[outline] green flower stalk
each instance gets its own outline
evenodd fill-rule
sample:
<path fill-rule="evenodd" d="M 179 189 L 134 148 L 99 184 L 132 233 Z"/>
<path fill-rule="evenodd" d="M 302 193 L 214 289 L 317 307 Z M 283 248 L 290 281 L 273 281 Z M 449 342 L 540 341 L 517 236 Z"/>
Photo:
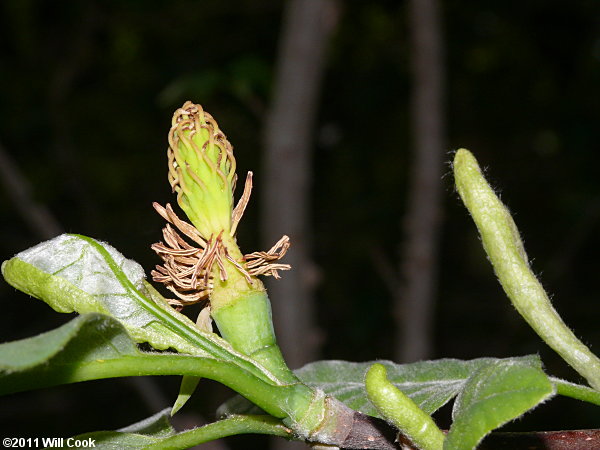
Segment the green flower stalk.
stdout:
<path fill-rule="evenodd" d="M 169 138 L 168 159 L 169 168 L 168 180 L 177 196 L 178 204 L 188 217 L 191 224 L 180 219 L 169 204 L 164 207 L 155 203 L 154 208 L 169 223 L 163 230 L 164 241 L 151 246 L 165 262 L 151 273 L 155 281 L 163 283 L 177 296 L 169 302 L 177 308 L 204 301 L 221 334 L 237 350 L 257 360 L 277 376 L 288 381 L 297 381 L 284 362 L 276 342 L 272 324 L 270 303 L 263 285 L 256 275 L 271 275 L 278 278 L 278 270 L 288 270 L 290 266 L 276 262 L 284 256 L 290 244 L 286 235 L 268 251 L 243 255 L 236 242 L 235 235 L 240 220 L 248 203 L 252 188 L 252 172 L 248 173 L 241 199 L 235 207 L 233 194 L 236 183 L 236 164 L 231 145 L 211 115 L 204 111 L 200 105 L 187 102 L 174 113 Z"/>

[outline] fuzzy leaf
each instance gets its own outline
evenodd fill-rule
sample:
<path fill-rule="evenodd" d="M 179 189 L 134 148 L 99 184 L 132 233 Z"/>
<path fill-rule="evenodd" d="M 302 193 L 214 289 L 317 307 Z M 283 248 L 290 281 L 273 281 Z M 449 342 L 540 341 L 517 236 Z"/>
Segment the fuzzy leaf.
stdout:
<path fill-rule="evenodd" d="M 83 236 L 64 234 L 20 253 L 2 265 L 2 272 L 7 282 L 18 289 L 49 304 L 56 311 L 66 313 L 75 312 L 82 313 L 97 312 L 113 316 L 122 322 L 137 342 L 147 342 L 157 349 L 173 348 L 186 353 L 197 354 L 206 354 L 196 347 L 162 324 L 152 312 L 142 306 L 142 301 L 151 302 L 163 311 L 189 326 L 194 327 L 193 321 L 171 309 L 164 301 L 160 302 L 156 295 L 150 295 L 144 284 L 144 272 L 141 266 L 134 261 L 127 259 L 110 245 Z"/>
<path fill-rule="evenodd" d="M 381 417 L 366 395 L 364 381 L 367 370 L 376 362 L 383 364 L 387 370 L 387 376 L 394 385 L 412 399 L 426 414 L 432 414 L 456 396 L 464 387 L 470 376 L 478 370 L 503 360 L 492 358 L 481 358 L 468 361 L 453 359 L 444 359 L 400 365 L 389 361 L 375 361 L 359 363 L 335 360 L 313 362 L 295 371 L 298 377 L 309 386 L 317 387 L 341 401 L 353 409 L 375 417 Z M 224 403 L 218 410 L 218 414 L 238 414 L 257 413 L 257 408 L 242 397 L 236 396 Z M 539 358 L 534 355 L 529 356 L 510 358 L 506 360 L 532 365 L 539 364 Z"/>
<path fill-rule="evenodd" d="M 173 348 L 181 352 L 201 356 L 209 356 L 225 361 L 233 362 L 265 380 L 275 382 L 274 377 L 263 368 L 258 366 L 249 358 L 235 351 L 230 344 L 216 334 L 201 330 L 192 321 L 169 306 L 165 299 L 144 279 L 144 272 L 140 265 L 126 258 L 111 246 L 85 236 L 64 234 L 20 253 L 2 265 L 2 273 L 9 284 L 35 297 L 43 300 L 59 312 L 78 312 L 82 314 L 92 312 L 104 313 L 118 319 L 136 342 L 147 342 L 159 350 Z"/>
<path fill-rule="evenodd" d="M 455 401 L 453 412 L 453 422 L 444 444 L 444 450 L 465 450 L 475 448 L 485 435 L 496 428 L 520 416 L 532 408 L 551 397 L 555 392 L 555 387 L 543 371 L 540 363 L 534 364 L 530 361 L 521 361 L 513 359 L 506 359 L 497 361 L 480 368 L 469 379 Z"/>

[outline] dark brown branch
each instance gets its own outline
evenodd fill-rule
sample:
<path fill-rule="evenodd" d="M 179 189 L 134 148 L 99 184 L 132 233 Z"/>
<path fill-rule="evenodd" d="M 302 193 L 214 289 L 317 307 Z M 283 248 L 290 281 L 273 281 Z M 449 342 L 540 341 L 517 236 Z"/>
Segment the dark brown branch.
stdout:
<path fill-rule="evenodd" d="M 0 180 L 4 186 L 7 195 L 12 201 L 19 214 L 27 224 L 35 236 L 40 239 L 49 239 L 62 233 L 62 227 L 45 205 L 36 202 L 33 198 L 30 184 L 3 146 L 0 143 Z"/>
<path fill-rule="evenodd" d="M 292 248 L 285 260 L 295 269 L 280 280 L 268 283 L 269 294 L 273 301 L 273 315 L 279 343 L 290 367 L 299 367 L 315 358 L 319 333 L 315 324 L 313 294 L 315 278 L 313 265 L 310 259 L 310 209 L 309 194 L 311 167 L 312 140 L 322 76 L 324 71 L 327 46 L 337 20 L 338 10 L 337 0 L 294 0 L 286 3 L 282 28 L 273 95 L 265 126 L 264 178 L 261 186 L 262 204 L 261 226 L 264 240 L 269 245 L 283 234 L 289 235 Z"/>
<path fill-rule="evenodd" d="M 352 449 L 371 449 L 392 450 L 400 448 L 395 442 L 397 434 L 396 430 L 382 420 L 378 419 L 356 412 L 352 418 L 351 428 L 349 434 L 342 444 L 341 448 Z"/>
<path fill-rule="evenodd" d="M 436 296 L 439 225 L 442 213 L 441 198 L 442 193 L 441 184 L 444 150 L 443 75 L 442 40 L 437 0 L 412 0 L 408 2 L 410 26 L 412 79 L 411 111 L 413 142 L 413 160 L 410 167 L 407 209 L 403 224 L 404 244 L 401 250 L 401 287 L 395 301 L 395 311 L 398 324 L 396 361 L 407 362 L 430 358 L 433 350 L 432 337 L 434 301 Z"/>
<path fill-rule="evenodd" d="M 503 450 L 507 449 L 524 450 L 595 450 L 600 449 L 600 429 L 591 429 L 589 430 L 579 430 L 536 432 L 527 432 L 511 433 L 505 432 L 493 433 L 484 440 L 479 448 L 481 450 Z"/>
<path fill-rule="evenodd" d="M 487 436 L 477 448 L 481 450 L 593 450 L 600 449 L 600 429 L 589 429 L 585 430 L 550 431 L 528 432 L 495 432 Z M 383 421 L 356 412 L 348 437 L 341 446 L 342 449 L 361 449 L 384 450 L 392 449 L 417 450 L 407 439 L 400 436 L 400 441 L 396 443 L 396 435 L 395 430 Z"/>

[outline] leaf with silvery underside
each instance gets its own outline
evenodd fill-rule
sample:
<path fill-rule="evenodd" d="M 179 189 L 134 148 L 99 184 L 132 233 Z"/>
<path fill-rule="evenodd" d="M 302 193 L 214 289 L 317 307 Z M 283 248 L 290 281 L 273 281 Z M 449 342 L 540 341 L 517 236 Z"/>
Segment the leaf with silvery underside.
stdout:
<path fill-rule="evenodd" d="M 212 358 L 165 352 L 142 352 L 130 337 L 121 323 L 112 317 L 96 313 L 89 313 L 76 318 L 58 328 L 27 339 L 0 344 L 0 395 L 55 385 L 114 377 L 148 375 L 177 375 L 184 374 L 207 377 L 223 382 L 233 388 L 240 387 L 249 392 L 264 391 L 265 383 L 238 369 L 233 363 Z M 237 416 L 199 428 L 176 433 L 168 422 L 169 408 L 158 414 L 128 427 L 114 431 L 100 431 L 77 436 L 76 439 L 95 439 L 95 448 L 113 449 L 184 448 L 232 434 L 249 433 L 263 433 L 293 438 L 292 431 L 272 416 L 253 417 L 249 416 Z"/>
<path fill-rule="evenodd" d="M 43 242 L 18 254 L 2 265 L 2 273 L 8 283 L 32 296 L 43 300 L 58 312 L 66 313 L 77 312 L 82 314 L 92 312 L 107 314 L 121 321 L 137 342 L 149 342 L 156 349 L 166 349 L 170 347 L 186 353 L 199 354 L 203 352 L 168 329 L 149 311 L 140 305 L 141 300 L 150 298 L 144 285 L 145 276 L 142 267 L 134 261 L 127 259 L 110 245 L 83 236 L 64 234 L 51 240 Z M 166 312 L 172 311 L 179 321 L 193 323 L 184 316 L 152 299 L 152 302 Z"/>
<path fill-rule="evenodd" d="M 444 450 L 468 450 L 476 447 L 486 434 L 521 415 L 555 395 L 555 386 L 543 371 L 540 363 L 532 364 L 532 360 L 526 361 L 511 358 L 503 360 L 481 367 L 470 377 L 455 401 L 453 411 L 453 422 L 444 443 Z"/>
<path fill-rule="evenodd" d="M 494 358 L 480 358 L 468 361 L 453 359 L 444 359 L 406 364 L 397 364 L 390 361 L 351 362 L 335 360 L 313 362 L 295 371 L 298 377 L 309 386 L 317 387 L 341 401 L 353 409 L 372 416 L 381 418 L 377 410 L 368 400 L 364 386 L 365 373 L 376 362 L 383 364 L 386 368 L 390 381 L 413 400 L 426 414 L 431 414 L 446 404 L 460 392 L 471 375 L 481 368 L 494 364 L 501 360 Z M 256 413 L 258 409 L 242 397 L 236 396 L 224 403 L 219 409 L 218 414 L 247 413 Z M 522 357 L 508 358 L 507 360 L 521 362 L 525 364 L 539 364 L 539 358 L 534 355 Z"/>
<path fill-rule="evenodd" d="M 66 313 L 75 312 L 83 314 L 92 312 L 106 314 L 119 320 L 136 342 L 147 342 L 155 348 L 161 350 L 171 348 L 180 352 L 232 362 L 263 380 L 272 383 L 277 382 L 271 374 L 248 358 L 232 349 L 231 345 L 217 335 L 198 329 L 192 321 L 172 308 L 144 278 L 144 272 L 139 264 L 126 258 L 110 245 L 81 235 L 64 234 L 20 253 L 2 264 L 2 273 L 7 282 L 18 289 L 44 301 L 57 311 Z"/>

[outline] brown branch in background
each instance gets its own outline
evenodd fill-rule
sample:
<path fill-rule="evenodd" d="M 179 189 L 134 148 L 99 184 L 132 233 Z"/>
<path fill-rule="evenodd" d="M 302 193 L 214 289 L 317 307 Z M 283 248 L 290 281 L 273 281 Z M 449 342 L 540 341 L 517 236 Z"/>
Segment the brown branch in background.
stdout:
<path fill-rule="evenodd" d="M 294 245 L 287 258 L 294 270 L 287 274 L 283 279 L 270 282 L 267 286 L 272 303 L 274 323 L 278 341 L 289 367 L 296 368 L 316 359 L 322 335 L 316 324 L 314 292 L 317 277 L 315 267 L 311 260 L 311 227 L 310 210 L 311 158 L 313 145 L 314 123 L 317 115 L 321 81 L 324 72 L 326 51 L 339 17 L 340 9 L 338 0 L 292 0 L 284 3 L 285 7 L 276 65 L 272 99 L 268 109 L 264 132 L 263 176 L 264 182 L 261 193 L 261 229 L 263 242 L 270 243 L 283 233 L 289 235 Z M 277 439 L 270 447 L 276 450 L 288 449 L 298 445 Z"/>
<path fill-rule="evenodd" d="M 261 228 L 264 242 L 270 243 L 283 233 L 289 235 L 294 245 L 287 258 L 294 269 L 281 280 L 269 283 L 268 288 L 273 304 L 273 315 L 279 343 L 290 367 L 299 367 L 316 358 L 320 335 L 315 323 L 314 302 L 313 295 L 315 280 L 313 264 L 310 260 L 310 206 L 309 197 L 311 178 L 311 159 L 313 144 L 314 124 L 318 108 L 318 101 L 322 76 L 324 71 L 326 50 L 339 16 L 339 6 L 336 0 L 294 0 L 284 3 L 285 7 L 276 68 L 275 83 L 264 132 L 264 142 L 265 150 L 263 158 L 264 182 L 262 188 Z"/>
<path fill-rule="evenodd" d="M 29 227 L 33 234 L 40 239 L 45 240 L 50 239 L 62 233 L 63 230 L 61 226 L 46 206 L 35 201 L 33 198 L 31 187 L 28 181 L 19 169 L 2 144 L 0 144 L 0 178 L 7 194 L 21 217 Z"/>
<path fill-rule="evenodd" d="M 400 278 L 401 286 L 395 300 L 395 315 L 397 320 L 396 359 L 399 363 L 428 359 L 433 355 L 433 320 L 437 287 L 437 277 L 439 228 L 442 212 L 441 198 L 442 192 L 441 181 L 443 165 L 445 127 L 443 94 L 444 66 L 442 58 L 442 35 L 437 0 L 409 0 L 412 78 L 411 111 L 413 142 L 413 160 L 410 168 L 407 206 L 403 226 L 403 245 L 400 252 L 401 257 Z"/>
<path fill-rule="evenodd" d="M 388 292 L 391 296 L 396 296 L 399 289 L 399 279 L 396 266 L 386 255 L 382 248 L 378 246 L 373 246 L 369 249 L 371 262 L 375 271 L 379 276 L 381 280 L 387 288 Z"/>

